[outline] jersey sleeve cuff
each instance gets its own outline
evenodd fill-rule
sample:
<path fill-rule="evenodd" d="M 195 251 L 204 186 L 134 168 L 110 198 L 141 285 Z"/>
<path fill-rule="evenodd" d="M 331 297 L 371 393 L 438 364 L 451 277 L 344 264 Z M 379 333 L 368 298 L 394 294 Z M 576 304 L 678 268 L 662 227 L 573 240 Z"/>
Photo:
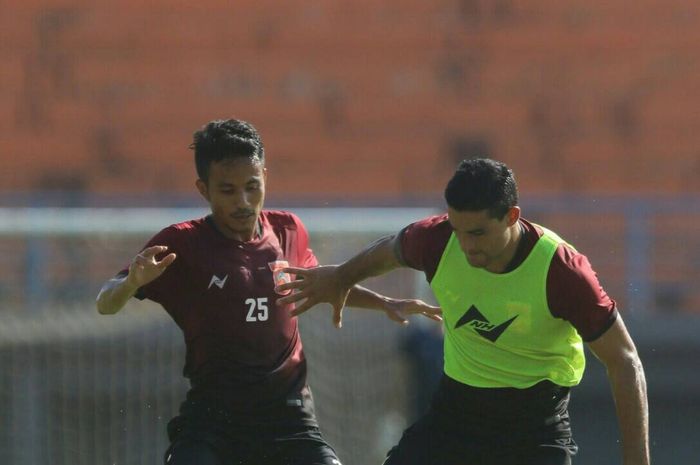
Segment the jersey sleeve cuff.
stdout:
<path fill-rule="evenodd" d="M 584 342 L 588 343 L 592 342 L 596 340 L 606 333 L 609 328 L 614 324 L 618 317 L 618 311 L 616 307 L 611 313 L 608 320 L 604 326 L 597 332 L 585 338 L 583 338 Z"/>
<path fill-rule="evenodd" d="M 393 251 L 395 257 L 401 266 L 405 267 L 408 266 L 403 256 L 402 249 L 401 244 L 402 246 L 402 241 L 407 227 L 405 227 L 399 231 L 395 238 L 394 243 Z"/>

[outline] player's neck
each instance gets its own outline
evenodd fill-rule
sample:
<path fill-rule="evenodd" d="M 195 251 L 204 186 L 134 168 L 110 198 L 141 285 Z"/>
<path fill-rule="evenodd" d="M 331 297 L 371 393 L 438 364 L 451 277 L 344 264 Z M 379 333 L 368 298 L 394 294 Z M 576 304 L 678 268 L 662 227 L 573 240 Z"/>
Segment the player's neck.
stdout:
<path fill-rule="evenodd" d="M 517 258 L 519 247 L 523 237 L 523 227 L 518 220 L 514 225 L 510 227 L 510 238 L 508 243 L 505 248 L 501 257 L 491 265 L 487 266 L 485 270 L 498 274 L 512 271 L 517 265 L 512 262 Z"/>
<path fill-rule="evenodd" d="M 208 221 L 218 233 L 227 238 L 241 242 L 247 242 L 262 237 L 262 223 L 259 216 L 257 219 L 253 227 L 249 230 L 236 230 L 232 229 L 225 224 L 220 224 L 212 214 L 207 217 Z"/>

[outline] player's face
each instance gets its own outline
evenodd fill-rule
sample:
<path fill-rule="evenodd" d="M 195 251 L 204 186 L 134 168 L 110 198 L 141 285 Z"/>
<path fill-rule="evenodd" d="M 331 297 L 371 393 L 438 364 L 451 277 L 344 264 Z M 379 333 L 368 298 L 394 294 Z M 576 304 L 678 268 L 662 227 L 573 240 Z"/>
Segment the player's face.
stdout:
<path fill-rule="evenodd" d="M 517 245 L 517 222 L 521 210 L 517 207 L 513 207 L 502 219 L 494 218 L 490 216 L 487 210 L 477 211 L 458 211 L 448 207 L 448 217 L 463 252 L 470 265 L 496 273 L 502 272 L 514 256 Z"/>
<path fill-rule="evenodd" d="M 246 242 L 254 238 L 257 226 L 257 221 L 264 202 L 266 176 L 267 172 L 262 163 L 248 158 L 238 158 L 211 163 L 208 182 L 197 180 L 197 188 L 210 205 L 214 221 L 219 230 L 228 237 Z"/>

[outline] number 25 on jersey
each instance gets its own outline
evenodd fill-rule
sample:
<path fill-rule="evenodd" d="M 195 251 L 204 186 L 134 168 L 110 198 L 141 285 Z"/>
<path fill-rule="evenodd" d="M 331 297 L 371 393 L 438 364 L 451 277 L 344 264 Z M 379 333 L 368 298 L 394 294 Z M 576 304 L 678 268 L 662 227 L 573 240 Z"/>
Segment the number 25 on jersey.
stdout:
<path fill-rule="evenodd" d="M 248 310 L 246 318 L 246 322 L 250 322 L 265 321 L 268 319 L 268 297 L 263 297 L 261 298 L 249 298 L 245 300 L 245 304 L 248 306 Z"/>

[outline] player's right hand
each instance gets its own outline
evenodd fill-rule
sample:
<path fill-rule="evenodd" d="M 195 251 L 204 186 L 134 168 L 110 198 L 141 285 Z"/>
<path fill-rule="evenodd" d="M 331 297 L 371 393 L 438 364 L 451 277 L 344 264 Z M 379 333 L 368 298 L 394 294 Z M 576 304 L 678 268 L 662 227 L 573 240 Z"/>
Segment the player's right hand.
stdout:
<path fill-rule="evenodd" d="M 342 314 L 350 289 L 339 281 L 337 271 L 339 265 L 326 265 L 313 268 L 286 267 L 281 271 L 296 275 L 296 280 L 277 286 L 276 291 L 281 293 L 292 289 L 292 293 L 278 300 L 281 305 L 296 304 L 296 308 L 291 312 L 292 316 L 298 316 L 319 303 L 329 303 L 333 309 L 333 323 L 339 329 L 342 325 Z"/>
<path fill-rule="evenodd" d="M 127 277 L 127 282 L 136 289 L 141 287 L 157 278 L 164 272 L 167 267 L 173 263 L 176 258 L 176 253 L 171 253 L 160 260 L 156 260 L 156 256 L 168 250 L 168 246 L 161 246 L 157 245 L 146 248 L 134 257 L 129 267 L 129 273 Z"/>

